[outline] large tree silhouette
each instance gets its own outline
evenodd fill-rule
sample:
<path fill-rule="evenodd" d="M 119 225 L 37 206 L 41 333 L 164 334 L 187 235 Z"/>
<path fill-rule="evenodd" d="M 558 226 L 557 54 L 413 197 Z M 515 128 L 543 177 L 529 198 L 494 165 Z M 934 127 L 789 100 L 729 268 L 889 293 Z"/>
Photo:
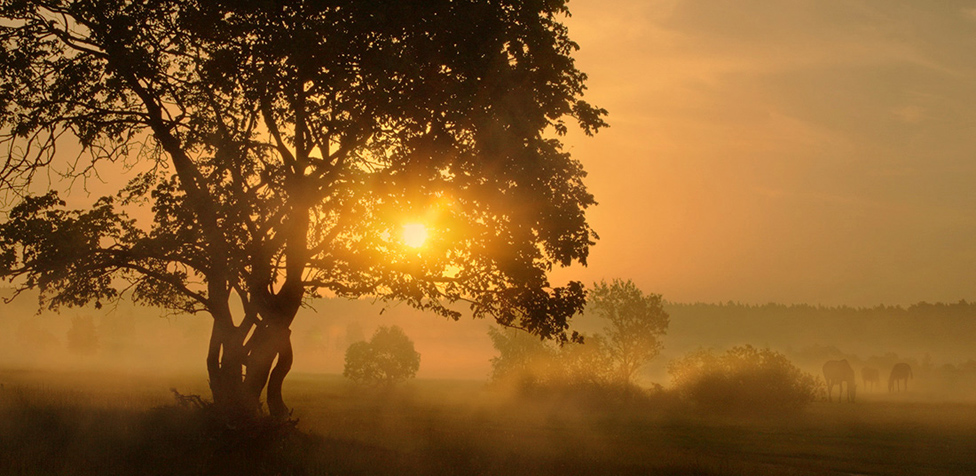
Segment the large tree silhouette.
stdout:
<path fill-rule="evenodd" d="M 584 169 L 562 149 L 560 138 L 573 120 L 589 135 L 604 126 L 604 111 L 581 100 L 586 78 L 570 57 L 577 48 L 559 19 L 569 13 L 563 0 L 358 1 L 354 0 L 16 0 L 0 3 L 0 140 L 4 146 L 0 185 L 8 198 L 20 197 L 0 227 L 0 272 L 22 289 L 40 288 L 42 303 L 53 308 L 130 297 L 135 301 L 185 312 L 206 312 L 214 319 L 207 364 L 214 402 L 231 416 L 256 415 L 264 388 L 271 415 L 287 416 L 280 389 L 292 362 L 289 327 L 303 301 L 314 295 L 379 296 L 457 318 L 452 302 L 467 301 L 475 317 L 493 316 L 500 324 L 524 328 L 544 338 L 568 340 L 568 319 L 584 305 L 584 290 L 578 282 L 555 288 L 546 277 L 552 266 L 584 261 L 595 236 L 585 219 L 584 210 L 595 202 L 582 183 Z M 121 168 L 130 175 L 120 191 L 80 210 L 69 210 L 57 193 L 31 195 L 52 172 L 83 178 Z M 421 249 L 404 246 L 398 230 L 407 221 L 425 223 L 430 237 Z M 81 144 L 82 154 L 62 155 L 70 144 Z"/>

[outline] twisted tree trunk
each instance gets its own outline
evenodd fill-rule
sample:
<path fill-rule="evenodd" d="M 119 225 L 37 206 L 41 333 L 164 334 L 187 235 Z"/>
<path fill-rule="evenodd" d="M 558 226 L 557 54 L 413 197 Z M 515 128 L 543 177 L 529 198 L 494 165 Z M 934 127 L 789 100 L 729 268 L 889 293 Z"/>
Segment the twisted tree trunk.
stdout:
<path fill-rule="evenodd" d="M 284 403 L 282 396 L 282 387 L 284 379 L 291 369 L 293 358 L 292 348 L 290 340 L 290 329 L 287 335 L 285 335 L 279 345 L 277 361 L 269 377 L 267 391 L 267 400 L 270 414 L 273 418 L 280 419 L 286 418 L 290 416 L 290 412 Z"/>
<path fill-rule="evenodd" d="M 281 390 L 284 379 L 290 370 L 293 358 L 290 337 L 291 332 L 288 328 L 273 324 L 258 326 L 248 345 L 247 371 L 243 383 L 243 389 L 250 405 L 260 408 L 260 395 L 267 385 L 267 401 L 270 414 L 275 418 L 285 418 L 289 417 L 289 412 L 283 401 Z"/>
<path fill-rule="evenodd" d="M 225 323 L 215 319 L 208 350 L 207 365 L 210 384 L 214 404 L 221 416 L 229 422 L 235 422 L 251 418 L 257 414 L 259 409 L 256 405 L 252 405 L 245 397 L 242 377 L 246 355 L 244 349 L 244 339 L 240 328 Z"/>
<path fill-rule="evenodd" d="M 283 381 L 291 368 L 293 356 L 290 338 L 291 332 L 288 325 L 294 318 L 294 313 L 275 312 L 267 315 L 259 323 L 255 314 L 248 314 L 239 326 L 235 326 L 229 317 L 215 317 L 207 357 L 207 367 L 214 404 L 219 414 L 231 424 L 235 424 L 258 417 L 262 414 L 261 395 L 267 387 L 266 396 L 269 414 L 276 419 L 287 419 L 291 413 L 284 403 L 282 393 Z"/>

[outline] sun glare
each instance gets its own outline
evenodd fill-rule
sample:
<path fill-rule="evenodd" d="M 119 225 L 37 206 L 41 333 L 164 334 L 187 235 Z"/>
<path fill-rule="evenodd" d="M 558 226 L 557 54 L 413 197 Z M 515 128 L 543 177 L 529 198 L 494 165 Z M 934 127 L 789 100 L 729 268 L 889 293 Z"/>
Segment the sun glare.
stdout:
<path fill-rule="evenodd" d="M 423 246 L 428 236 L 427 228 L 422 224 L 414 223 L 403 224 L 403 240 L 406 245 L 415 248 Z"/>

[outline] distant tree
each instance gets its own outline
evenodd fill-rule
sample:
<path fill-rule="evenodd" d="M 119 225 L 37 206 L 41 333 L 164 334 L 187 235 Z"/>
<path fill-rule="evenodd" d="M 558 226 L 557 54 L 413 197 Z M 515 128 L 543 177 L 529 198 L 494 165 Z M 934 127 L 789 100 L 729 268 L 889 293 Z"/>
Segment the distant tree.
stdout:
<path fill-rule="evenodd" d="M 494 382 L 513 382 L 523 387 L 540 385 L 550 378 L 558 350 L 528 333 L 518 329 L 498 328 L 493 326 L 489 328 L 488 333 L 494 347 L 500 354 L 491 359 L 492 374 L 490 379 Z"/>
<path fill-rule="evenodd" d="M 357 383 L 385 383 L 390 384 L 415 377 L 420 365 L 421 355 L 415 351 L 414 344 L 399 326 L 394 326 L 389 327 L 379 327 L 368 343 L 364 341 L 351 344 L 347 350 L 343 375 Z"/>
<path fill-rule="evenodd" d="M 499 354 L 491 359 L 492 371 L 491 378 L 492 382 L 514 384 L 521 390 L 548 388 L 555 389 L 587 387 L 587 388 L 604 387 L 613 382 L 612 360 L 609 355 L 604 339 L 600 335 L 586 337 L 585 342 L 566 343 L 559 345 L 541 340 L 537 337 L 518 329 L 508 329 L 491 327 L 488 332 L 493 345 Z"/>
<path fill-rule="evenodd" d="M 603 338 L 618 377 L 622 383 L 629 385 L 637 371 L 659 354 L 662 347 L 661 337 L 666 334 L 669 323 L 669 315 L 663 308 L 662 296 L 658 294 L 645 294 L 630 280 L 614 279 L 609 285 L 604 281 L 596 283 L 590 294 L 590 301 L 594 312 L 606 321 Z"/>
<path fill-rule="evenodd" d="M 66 335 L 67 347 L 70 352 L 80 355 L 93 355 L 99 350 L 99 340 L 93 318 L 89 315 L 73 317 L 71 325 Z"/>
<path fill-rule="evenodd" d="M 343 374 L 346 377 L 357 383 L 374 382 L 380 380 L 379 371 L 372 347 L 368 342 L 364 341 L 352 343 L 347 349 L 345 355 L 345 364 Z"/>
<path fill-rule="evenodd" d="M 559 358 L 567 381 L 573 384 L 594 387 L 606 387 L 614 384 L 621 383 L 617 380 L 614 365 L 614 359 L 610 352 L 610 348 L 604 336 L 597 334 L 592 336 L 586 336 L 584 343 L 572 343 L 562 346 L 559 350 Z"/>
<path fill-rule="evenodd" d="M 594 199 L 583 184 L 584 168 L 564 150 L 560 138 L 574 121 L 587 135 L 605 126 L 605 111 L 582 101 L 586 78 L 571 58 L 577 48 L 561 21 L 568 12 L 566 1 L 385 1 L 33 0 L 0 3 L 0 196 L 23 197 L 0 224 L 0 276 L 12 279 L 21 289 L 40 288 L 41 301 L 51 308 L 117 299 L 127 290 L 136 302 L 207 315 L 214 318 L 206 361 L 215 407 L 233 419 L 257 416 L 263 391 L 272 417 L 288 417 L 281 389 L 292 364 L 291 324 L 303 302 L 321 293 L 344 297 L 375 296 L 458 318 L 451 302 L 467 302 L 476 317 L 492 316 L 503 325 L 521 327 L 541 337 L 569 341 L 568 320 L 584 306 L 584 289 L 577 281 L 560 288 L 549 283 L 548 270 L 585 261 L 595 236 L 584 216 Z M 78 184 L 107 169 L 132 179 L 117 194 L 99 198 L 89 207 L 71 211 L 56 191 L 37 197 L 29 192 L 49 187 L 42 180 L 60 173 Z M 422 249 L 406 246 L 397 229 L 423 218 L 429 236 Z M 78 144 L 82 154 L 62 155 Z"/>

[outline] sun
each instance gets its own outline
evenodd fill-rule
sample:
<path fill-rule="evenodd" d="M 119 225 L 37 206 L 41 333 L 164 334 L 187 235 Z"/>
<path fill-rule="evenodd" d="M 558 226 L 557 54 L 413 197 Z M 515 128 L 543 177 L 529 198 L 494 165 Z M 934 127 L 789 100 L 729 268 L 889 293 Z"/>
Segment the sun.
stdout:
<path fill-rule="evenodd" d="M 407 223 L 402 226 L 403 234 L 403 242 L 408 246 L 414 248 L 418 248 L 424 245 L 428 236 L 427 228 L 423 224 L 417 223 Z"/>

